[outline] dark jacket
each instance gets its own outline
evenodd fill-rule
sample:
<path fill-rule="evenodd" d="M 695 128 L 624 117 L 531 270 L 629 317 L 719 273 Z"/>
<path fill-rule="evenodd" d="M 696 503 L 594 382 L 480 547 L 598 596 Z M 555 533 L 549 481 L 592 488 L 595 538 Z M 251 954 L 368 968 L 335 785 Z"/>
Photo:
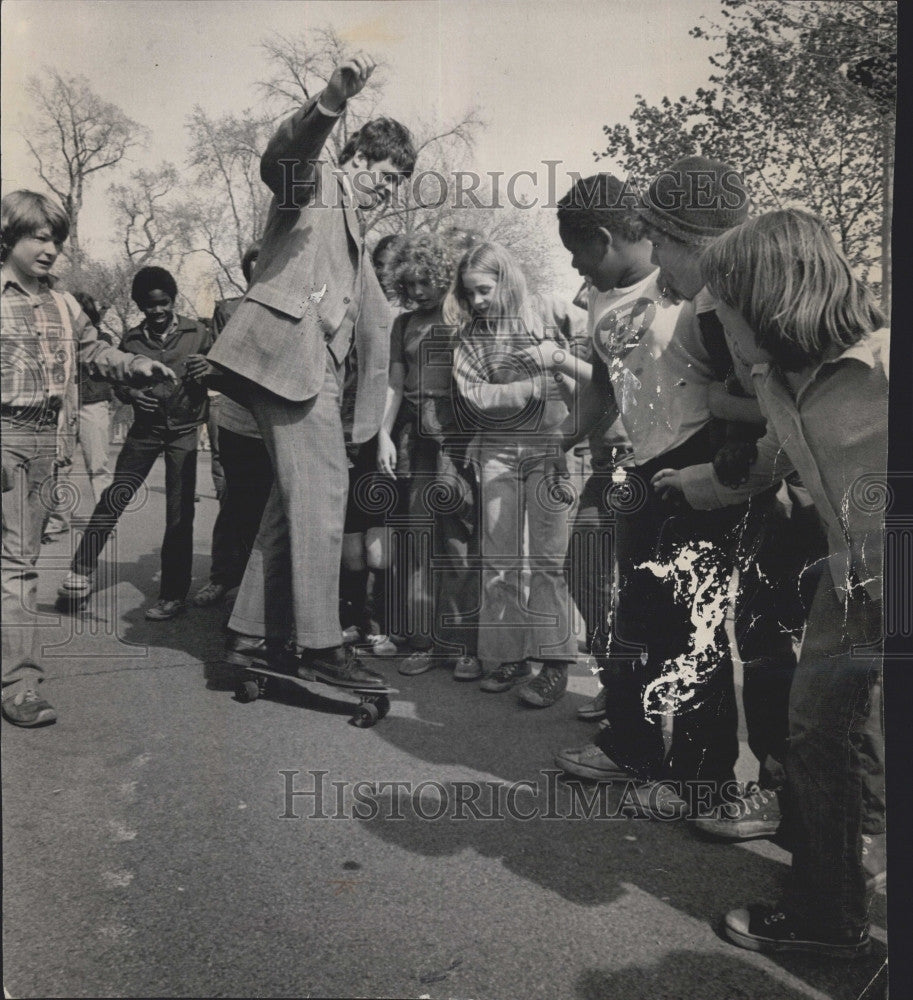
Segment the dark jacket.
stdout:
<path fill-rule="evenodd" d="M 145 356 L 160 361 L 172 369 L 178 377 L 178 383 L 164 382 L 155 383 L 145 390 L 160 400 L 159 410 L 154 413 L 147 413 L 134 405 L 134 428 L 142 430 L 166 430 L 172 432 L 188 431 L 204 422 L 207 418 L 208 400 L 206 388 L 189 378 L 184 371 L 187 356 L 207 353 L 212 344 L 212 335 L 204 325 L 188 317 L 176 316 L 176 327 L 161 341 L 151 337 L 145 332 L 145 324 L 141 324 L 128 331 L 121 344 L 121 350 Z M 122 390 L 116 390 L 119 398 L 130 402 L 129 396 Z"/>
<path fill-rule="evenodd" d="M 100 378 L 94 377 L 81 365 L 78 370 L 78 400 L 80 406 L 93 404 L 99 402 L 110 402 L 113 398 L 113 388 L 110 382 Z M 113 341 L 108 333 L 98 330 L 98 339 L 112 345 Z"/>

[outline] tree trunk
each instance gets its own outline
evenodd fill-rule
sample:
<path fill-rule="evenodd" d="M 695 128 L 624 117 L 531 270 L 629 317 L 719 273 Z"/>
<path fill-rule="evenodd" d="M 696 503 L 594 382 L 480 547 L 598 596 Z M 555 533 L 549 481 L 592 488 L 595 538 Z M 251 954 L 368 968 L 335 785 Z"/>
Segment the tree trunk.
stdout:
<path fill-rule="evenodd" d="M 892 289 L 892 221 L 893 199 L 894 149 L 895 134 L 891 122 L 886 120 L 883 128 L 882 145 L 882 217 L 881 234 L 882 240 L 881 259 L 882 273 L 881 296 L 881 305 L 890 323 L 890 316 Z"/>

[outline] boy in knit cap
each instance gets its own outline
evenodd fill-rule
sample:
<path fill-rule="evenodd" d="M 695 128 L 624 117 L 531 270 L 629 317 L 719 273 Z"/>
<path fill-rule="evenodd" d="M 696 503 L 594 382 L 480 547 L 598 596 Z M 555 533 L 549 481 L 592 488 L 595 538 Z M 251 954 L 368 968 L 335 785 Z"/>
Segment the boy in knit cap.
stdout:
<path fill-rule="evenodd" d="M 731 543 L 739 575 L 739 589 L 735 604 L 735 634 L 743 671 L 743 698 L 749 746 L 760 763 L 758 782 L 752 782 L 722 810 L 696 821 L 702 832 L 734 841 L 776 835 L 782 820 L 778 792 L 785 780 L 784 764 L 787 749 L 789 692 L 796 665 L 793 636 L 800 635 L 809 609 L 803 595 L 813 592 L 826 552 L 826 539 L 808 493 L 795 475 L 786 487 L 778 482 L 730 511 Z M 749 371 L 735 360 L 713 298 L 704 286 L 700 266 L 703 251 L 723 232 L 733 228 L 742 214 L 736 206 L 745 198 L 740 176 L 726 164 L 690 156 L 659 175 L 650 187 L 641 210 L 661 273 L 661 280 L 670 295 L 692 301 L 704 343 L 715 357 L 718 381 L 708 386 L 708 407 L 721 426 L 712 463 L 719 476 L 734 487 L 744 481 L 766 423 L 757 402 Z M 727 698 L 726 717 L 734 714 L 734 690 Z M 781 496 L 792 509 L 792 517 L 785 516 Z"/>

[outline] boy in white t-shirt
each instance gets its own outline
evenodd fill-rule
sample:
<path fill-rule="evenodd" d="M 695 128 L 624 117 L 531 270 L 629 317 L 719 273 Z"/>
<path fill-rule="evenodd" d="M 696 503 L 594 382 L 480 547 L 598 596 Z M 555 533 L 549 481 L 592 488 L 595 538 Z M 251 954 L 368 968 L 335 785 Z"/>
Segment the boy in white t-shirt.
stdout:
<path fill-rule="evenodd" d="M 732 666 L 723 613 L 733 561 L 727 535 L 735 522 L 733 514 L 692 514 L 673 497 L 659 497 L 649 487 L 650 476 L 662 467 L 685 467 L 698 453 L 710 462 L 718 445 L 707 392 L 721 375 L 703 339 L 692 304 L 682 304 L 665 293 L 638 210 L 641 200 L 631 188 L 610 175 L 602 174 L 580 180 L 559 203 L 559 234 L 579 273 L 593 282 L 588 311 L 595 352 L 592 381 L 580 392 L 574 427 L 569 427 L 565 442 L 569 448 L 606 412 L 618 412 L 633 448 L 635 465 L 605 499 L 614 517 L 619 586 L 605 653 L 599 657 L 609 726 L 601 730 L 594 745 L 560 752 L 555 761 L 571 774 L 596 779 L 635 777 L 643 781 L 642 802 L 651 812 L 682 810 L 685 804 L 665 782 L 706 781 L 715 800 L 732 777 L 738 749 Z M 671 707 L 675 712 L 673 742 L 667 755 L 659 719 Z M 742 205 L 725 223 L 725 229 L 746 217 L 747 200 Z M 662 540 L 674 515 L 675 552 Z M 552 366 L 562 369 L 570 363 L 561 358 Z M 684 567 L 674 555 L 689 554 Z"/>

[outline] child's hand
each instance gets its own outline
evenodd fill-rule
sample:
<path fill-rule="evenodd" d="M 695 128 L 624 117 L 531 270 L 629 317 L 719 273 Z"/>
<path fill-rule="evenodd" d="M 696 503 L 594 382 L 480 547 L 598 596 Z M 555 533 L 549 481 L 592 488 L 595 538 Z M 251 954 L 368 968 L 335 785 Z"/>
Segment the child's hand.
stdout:
<path fill-rule="evenodd" d="M 159 407 L 159 399 L 143 389 L 131 389 L 130 394 L 133 404 L 141 410 L 148 413 L 153 413 L 157 411 Z"/>
<path fill-rule="evenodd" d="M 338 111 L 346 101 L 362 91 L 375 68 L 375 60 L 363 53 L 359 53 L 335 68 L 321 99 L 321 103 L 329 110 Z"/>
<path fill-rule="evenodd" d="M 397 457 L 397 452 L 390 436 L 386 431 L 381 430 L 378 435 L 377 462 L 378 470 L 383 474 L 390 477 L 395 478 L 395 472 Z"/>
<path fill-rule="evenodd" d="M 682 492 L 682 478 L 680 470 L 668 469 L 663 469 L 656 473 L 651 480 L 651 484 L 656 492 L 660 493 L 663 499 L 669 499 L 675 491 Z"/>
<path fill-rule="evenodd" d="M 185 364 L 185 372 L 192 380 L 199 381 L 209 375 L 215 374 L 217 370 L 202 354 L 194 354 L 187 357 Z"/>

